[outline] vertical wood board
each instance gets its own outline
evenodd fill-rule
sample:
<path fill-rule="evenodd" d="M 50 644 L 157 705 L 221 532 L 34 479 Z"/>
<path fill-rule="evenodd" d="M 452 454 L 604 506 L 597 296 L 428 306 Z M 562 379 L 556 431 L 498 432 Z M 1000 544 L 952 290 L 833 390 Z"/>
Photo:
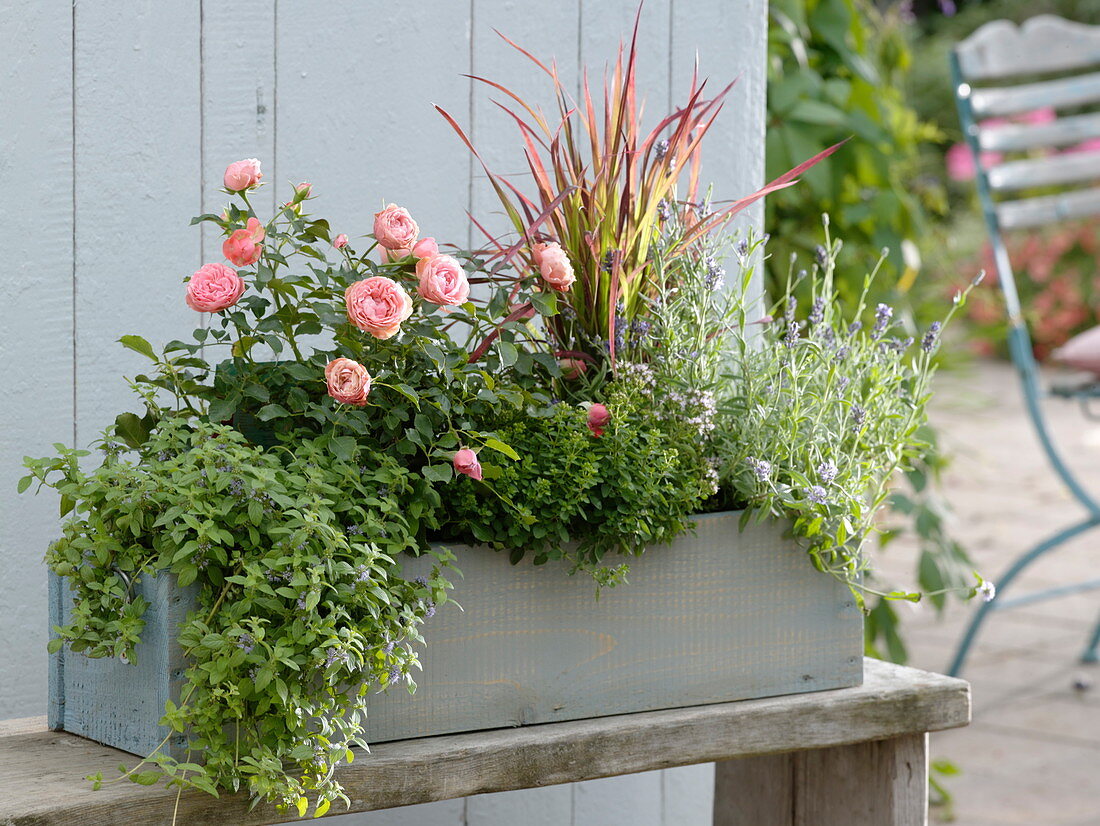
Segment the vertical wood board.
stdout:
<path fill-rule="evenodd" d="M 520 0 L 476 0 L 471 23 L 471 74 L 502 84 L 545 113 L 551 130 L 558 122 L 553 80 L 497 34 L 502 34 L 549 67 L 555 65 L 560 79 L 572 96 L 577 93 L 579 74 L 579 48 L 580 0 L 562 0 L 554 5 L 554 15 L 532 13 L 531 3 Z M 472 82 L 469 112 L 457 112 L 446 106 L 467 132 L 491 172 L 509 176 L 512 183 L 534 200 L 535 192 L 524 153 L 522 133 L 513 118 L 493 101 L 499 102 L 530 122 L 530 116 L 513 99 L 480 81 Z M 513 239 L 517 236 L 480 162 L 470 156 L 470 213 L 492 235 L 507 234 Z M 470 246 L 483 248 L 488 242 L 483 232 L 470 225 Z M 456 135 L 453 139 L 454 151 L 469 154 Z"/>
<path fill-rule="evenodd" d="M 468 3 L 386 4 L 341 0 L 320 7 L 304 0 L 282 0 L 277 10 L 277 110 L 278 138 L 275 170 L 278 202 L 287 201 L 290 184 L 309 179 L 318 198 L 313 208 L 331 218 L 333 233 L 347 233 L 352 248 L 363 249 L 369 244 L 361 236 L 372 231 L 374 213 L 391 201 L 409 209 L 424 235 L 464 247 L 467 239 L 468 163 L 466 153 L 432 106 L 433 102 L 465 114 L 469 104 L 469 81 L 460 75 L 469 71 Z"/>
<path fill-rule="evenodd" d="M 200 234 L 188 221 L 201 208 L 200 123 L 200 25 L 198 4 L 167 4 L 143 0 L 129 4 L 77 3 L 75 7 L 74 88 L 76 160 L 75 203 L 75 305 L 77 445 L 87 445 L 120 412 L 141 407 L 123 379 L 147 368 L 150 362 L 116 343 L 121 334 L 138 333 L 159 345 L 175 338 L 186 338 L 200 319 L 185 303 L 183 280 L 199 266 Z"/>
<path fill-rule="evenodd" d="M 0 444 L 0 567 L 4 572 L 0 587 L 0 719 L 40 712 L 46 688 L 47 592 L 43 553 L 56 528 L 58 499 L 53 493 L 16 495 L 17 480 L 24 475 L 23 456 L 47 456 L 54 442 L 72 443 L 73 410 L 72 35 L 72 9 L 70 4 L 50 3 L 31 7 L 26 4 L 0 4 L 0 52 L 6 57 L 0 71 L 0 108 L 5 126 L 0 132 L 0 188 L 6 195 L 3 284 L 4 307 L 0 332 L 0 374 L 4 391 L 0 396 L 0 421 L 5 429 Z"/>

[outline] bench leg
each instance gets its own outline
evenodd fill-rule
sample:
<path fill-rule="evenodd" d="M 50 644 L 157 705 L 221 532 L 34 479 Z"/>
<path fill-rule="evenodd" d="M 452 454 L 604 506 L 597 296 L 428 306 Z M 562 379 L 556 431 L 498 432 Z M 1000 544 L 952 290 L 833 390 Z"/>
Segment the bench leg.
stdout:
<path fill-rule="evenodd" d="M 716 764 L 714 813 L 714 826 L 924 826 L 927 822 L 927 734 L 916 734 L 892 739 L 814 750 L 725 761 Z"/>

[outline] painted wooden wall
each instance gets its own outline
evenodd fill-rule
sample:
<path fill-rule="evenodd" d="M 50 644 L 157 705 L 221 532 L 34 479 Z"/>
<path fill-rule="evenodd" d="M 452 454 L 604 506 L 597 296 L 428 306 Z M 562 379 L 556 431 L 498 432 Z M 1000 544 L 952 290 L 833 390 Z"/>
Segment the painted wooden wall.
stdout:
<path fill-rule="evenodd" d="M 0 4 L 0 178 L 4 217 L 0 304 L 0 719 L 45 713 L 46 583 L 42 555 L 57 526 L 55 499 L 14 495 L 23 455 L 44 455 L 53 441 L 84 446 L 131 400 L 121 375 L 134 373 L 140 361 L 114 342 L 130 331 L 158 341 L 185 335 L 197 321 L 183 303 L 181 279 L 207 260 L 220 260 L 217 239 L 188 226 L 191 215 L 220 208 L 220 173 L 232 159 L 261 158 L 268 183 L 257 206 L 271 209 L 296 181 L 312 180 L 319 210 L 351 236 L 369 232 L 371 214 L 387 200 L 409 207 L 427 234 L 461 243 L 470 239 L 465 210 L 492 221 L 495 205 L 471 159 L 430 105 L 440 103 L 468 127 L 492 164 L 504 172 L 522 168 L 515 132 L 463 72 L 505 79 L 526 93 L 537 93 L 537 78 L 491 31 L 495 26 L 544 57 L 555 56 L 564 75 L 575 81 L 583 64 L 596 77 L 633 19 L 635 0 L 424 0 L 418 3 L 385 3 L 380 0 L 237 0 L 231 4 L 194 0 L 7 0 Z M 704 172 L 723 198 L 745 194 L 763 181 L 766 0 L 647 0 L 643 21 L 641 82 L 651 118 L 681 99 L 698 52 L 703 73 L 719 81 L 741 77 L 710 141 Z M 709 822 L 712 769 L 694 767 L 346 818 L 346 822 L 374 826 L 406 824 L 685 824 Z"/>

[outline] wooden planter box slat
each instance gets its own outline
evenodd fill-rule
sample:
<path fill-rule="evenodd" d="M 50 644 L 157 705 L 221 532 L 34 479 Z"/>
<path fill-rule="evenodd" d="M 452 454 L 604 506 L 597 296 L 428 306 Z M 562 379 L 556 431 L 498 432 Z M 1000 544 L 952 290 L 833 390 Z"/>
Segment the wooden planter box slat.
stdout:
<path fill-rule="evenodd" d="M 553 566 L 509 565 L 504 555 L 485 549 L 454 546 L 463 578 L 455 578 L 454 599 L 463 606 L 444 605 L 423 630 L 428 641 L 415 695 L 399 690 L 370 697 L 366 740 L 374 742 L 697 705 L 853 686 L 862 681 L 862 615 L 845 585 L 815 570 L 778 523 L 762 523 L 738 531 L 739 512 L 696 517 L 697 531 L 630 561 L 629 584 L 605 590 L 597 602 L 592 582 Z M 152 605 L 136 668 L 114 660 L 90 660 L 63 650 L 53 657 L 49 725 L 140 754 L 152 749 L 164 735 L 156 724 L 168 696 L 177 691 L 182 662 L 170 625 L 183 619 L 187 602 L 163 579 L 144 586 Z M 70 601 L 55 582 L 51 601 L 55 625 L 66 618 Z M 411 559 L 404 564 L 404 575 L 414 577 L 428 561 Z"/>

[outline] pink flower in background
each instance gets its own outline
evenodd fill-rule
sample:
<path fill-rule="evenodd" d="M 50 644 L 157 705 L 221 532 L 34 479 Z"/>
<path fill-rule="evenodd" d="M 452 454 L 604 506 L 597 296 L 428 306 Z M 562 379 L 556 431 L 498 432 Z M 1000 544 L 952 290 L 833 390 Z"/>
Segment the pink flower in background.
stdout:
<path fill-rule="evenodd" d="M 193 274 L 187 285 L 186 302 L 192 309 L 202 312 L 218 312 L 236 304 L 245 289 L 245 283 L 233 269 L 221 263 L 211 263 L 203 266 Z"/>
<path fill-rule="evenodd" d="M 443 306 L 455 306 L 463 304 L 469 296 L 470 286 L 466 276 L 459 262 L 451 256 L 437 253 L 421 258 L 416 265 L 416 272 L 419 282 L 417 289 L 418 294 L 427 301 Z"/>
<path fill-rule="evenodd" d="M 261 242 L 265 239 L 265 230 L 259 220 L 253 217 L 248 219 L 247 228 L 235 230 L 223 243 L 223 255 L 236 266 L 242 267 L 254 264 L 259 258 L 263 250 Z"/>
<path fill-rule="evenodd" d="M 375 276 L 351 284 L 345 291 L 345 301 L 349 320 L 353 325 L 379 339 L 388 339 L 399 332 L 401 324 L 412 314 L 412 300 L 400 285 L 391 279 L 383 276 Z"/>
<path fill-rule="evenodd" d="M 260 161 L 253 158 L 238 161 L 230 164 L 225 171 L 223 181 L 226 189 L 233 192 L 240 192 L 257 186 L 263 176 L 260 167 Z"/>
<path fill-rule="evenodd" d="M 332 243 L 336 249 L 342 249 L 347 246 L 349 240 L 347 234 L 340 234 L 335 237 Z"/>
<path fill-rule="evenodd" d="M 1019 122 L 1031 124 L 1043 124 L 1053 122 L 1057 118 L 1056 111 L 1051 107 L 1045 107 L 1025 113 L 1013 119 Z M 983 121 L 983 126 L 998 124 L 1004 119 L 993 119 L 988 121 Z"/>
<path fill-rule="evenodd" d="M 1100 138 L 1093 138 L 1071 147 L 1064 150 L 1066 153 L 1079 152 L 1093 152 L 1100 151 Z"/>
<path fill-rule="evenodd" d="M 356 406 L 365 406 L 371 387 L 371 377 L 363 365 L 353 360 L 341 357 L 333 360 L 325 367 L 325 375 L 328 392 L 330 396 L 339 402 Z"/>
<path fill-rule="evenodd" d="M 946 164 L 949 177 L 957 181 L 965 181 L 972 180 L 976 173 L 972 155 L 966 143 L 958 143 L 949 148 L 946 154 Z M 1012 123 L 1024 123 L 1034 125 L 1049 123 L 1056 120 L 1057 114 L 1052 107 L 1044 107 L 1010 118 L 993 118 L 982 120 L 979 125 L 984 129 L 999 127 Z M 981 156 L 982 166 L 987 169 L 1002 162 L 1005 156 L 999 152 L 982 151 Z"/>
<path fill-rule="evenodd" d="M 461 448 L 454 456 L 453 463 L 456 473 L 466 475 L 475 480 L 482 480 L 482 468 L 478 460 L 477 455 L 472 449 L 466 448 Z"/>
<path fill-rule="evenodd" d="M 604 434 L 604 429 L 610 420 L 611 415 L 608 409 L 605 405 L 599 403 L 595 403 L 590 406 L 588 413 L 587 422 L 588 427 L 595 437 L 600 437 Z"/>
<path fill-rule="evenodd" d="M 532 249 L 534 259 L 544 280 L 554 289 L 560 292 L 568 292 L 575 280 L 575 276 L 568 256 L 557 242 L 536 243 Z"/>
<path fill-rule="evenodd" d="M 390 203 L 381 211 L 375 214 L 373 230 L 376 239 L 381 246 L 389 250 L 411 249 L 415 243 L 420 229 L 407 210 Z"/>
<path fill-rule="evenodd" d="M 968 146 L 964 143 L 958 143 L 948 149 L 945 157 L 948 175 L 952 180 L 961 181 L 973 180 L 976 173 L 972 154 Z M 1001 162 L 1004 156 L 1000 153 L 990 152 L 981 152 L 982 167 L 988 168 Z"/>

